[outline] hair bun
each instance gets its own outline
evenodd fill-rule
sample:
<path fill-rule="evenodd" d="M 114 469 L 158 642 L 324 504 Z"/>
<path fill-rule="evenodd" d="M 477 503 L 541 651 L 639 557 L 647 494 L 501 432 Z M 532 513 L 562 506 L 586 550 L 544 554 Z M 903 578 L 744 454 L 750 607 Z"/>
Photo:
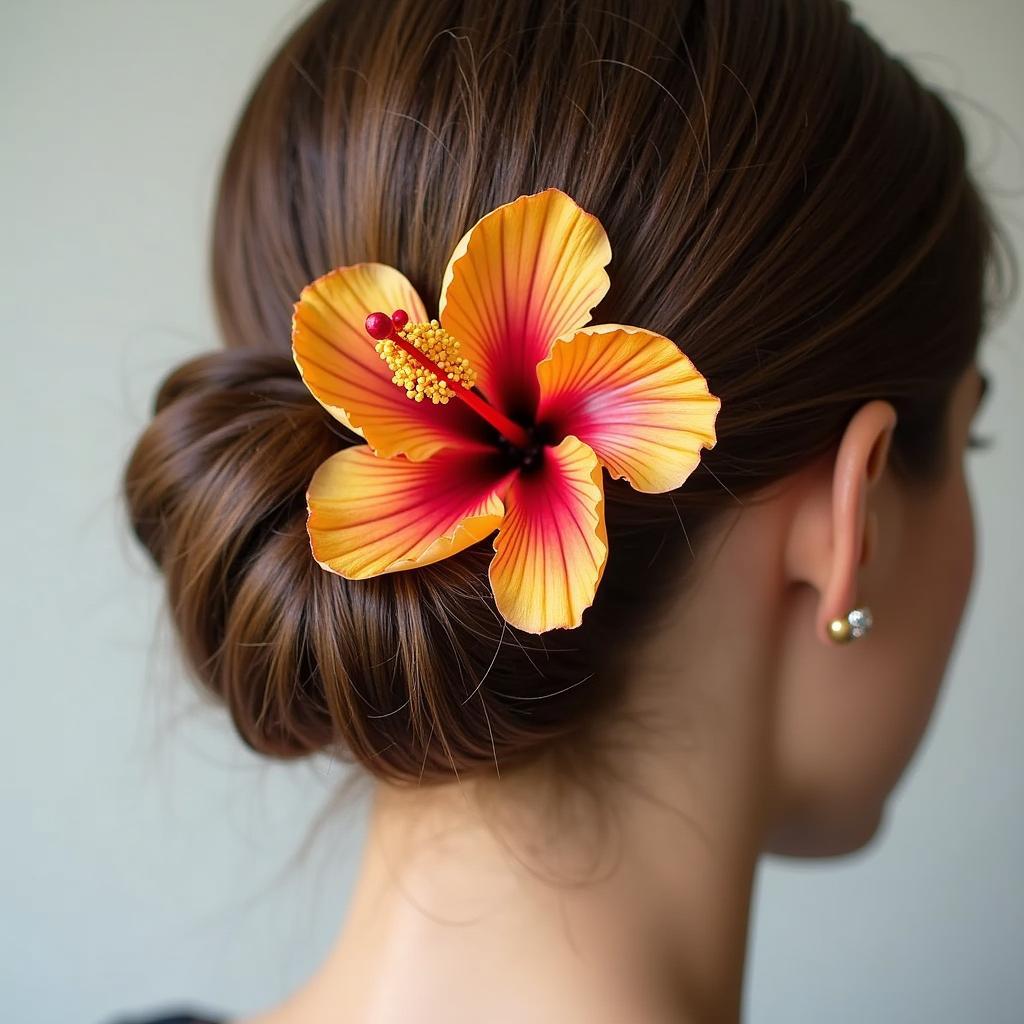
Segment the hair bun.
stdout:
<path fill-rule="evenodd" d="M 397 573 L 354 583 L 322 569 L 312 557 L 306 526 L 306 488 L 318 464 L 345 444 L 342 432 L 308 392 L 289 357 L 232 349 L 192 359 L 171 373 L 157 392 L 155 416 L 135 446 L 125 472 L 125 492 L 133 528 L 165 575 L 171 615 L 190 669 L 203 685 L 224 701 L 242 738 L 253 750 L 278 758 L 293 758 L 327 749 L 388 779 L 427 780 L 450 775 L 452 763 L 468 768 L 524 754 L 558 728 L 546 718 L 566 719 L 559 698 L 538 708 L 518 693 L 534 687 L 529 657 L 506 656 L 502 671 L 491 675 L 505 693 L 487 711 L 479 700 L 466 704 L 492 660 L 501 628 L 485 591 L 487 553 L 472 550 L 415 574 Z M 453 654 L 456 625 L 469 629 L 478 642 Z M 491 728 L 507 749 L 491 745 Z M 531 734 L 524 734 L 523 717 L 531 721 Z"/>
<path fill-rule="evenodd" d="M 289 613 L 301 618 L 300 602 L 311 577 L 325 575 L 311 559 L 305 529 L 305 489 L 315 467 L 341 444 L 328 419 L 309 395 L 288 356 L 230 350 L 196 357 L 173 371 L 163 382 L 156 397 L 154 417 L 135 447 L 125 472 L 125 491 L 133 529 L 166 576 L 172 614 L 190 665 L 204 683 L 225 699 L 246 742 L 264 752 L 291 757 L 322 746 L 331 736 L 330 720 L 322 714 L 316 724 L 305 714 L 299 734 L 280 715 L 275 722 L 260 715 L 268 707 L 256 664 L 242 666 L 248 643 L 279 642 Z"/>

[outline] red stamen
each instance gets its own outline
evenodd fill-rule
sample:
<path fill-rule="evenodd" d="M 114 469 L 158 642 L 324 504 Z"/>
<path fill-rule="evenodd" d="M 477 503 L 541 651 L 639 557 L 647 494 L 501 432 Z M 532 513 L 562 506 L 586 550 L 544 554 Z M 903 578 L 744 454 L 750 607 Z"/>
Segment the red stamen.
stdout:
<path fill-rule="evenodd" d="M 436 374 L 438 380 L 451 381 L 451 389 L 455 396 L 466 404 L 514 445 L 520 448 L 528 448 L 531 440 L 525 429 L 485 401 L 474 392 L 451 378 L 448 373 L 440 368 L 422 352 L 398 334 L 398 330 L 408 324 L 408 314 L 400 309 L 394 311 L 391 317 L 381 311 L 368 314 L 365 323 L 366 332 L 376 340 L 389 339 L 419 364 Z"/>

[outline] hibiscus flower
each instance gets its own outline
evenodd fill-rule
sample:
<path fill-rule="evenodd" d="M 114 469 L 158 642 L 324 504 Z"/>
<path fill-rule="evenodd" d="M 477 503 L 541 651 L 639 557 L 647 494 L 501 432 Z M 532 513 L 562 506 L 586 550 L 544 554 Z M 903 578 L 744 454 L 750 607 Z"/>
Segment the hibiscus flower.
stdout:
<path fill-rule="evenodd" d="M 673 341 L 647 329 L 617 324 L 590 325 L 591 312 L 607 292 L 611 246 L 600 222 L 559 189 L 550 188 L 495 208 L 467 230 L 452 254 L 442 281 L 437 317 L 432 319 L 410 281 L 396 268 L 371 261 L 337 268 L 305 287 L 293 311 L 293 356 L 306 386 L 326 411 L 367 442 L 334 453 L 317 469 L 307 489 L 308 529 L 313 556 L 323 568 L 353 581 L 428 565 L 482 541 L 497 530 L 488 574 L 497 609 L 510 624 L 530 633 L 578 626 L 594 598 L 608 557 L 602 467 L 643 493 L 678 489 L 716 441 L 715 421 L 721 404 L 701 374 Z"/>

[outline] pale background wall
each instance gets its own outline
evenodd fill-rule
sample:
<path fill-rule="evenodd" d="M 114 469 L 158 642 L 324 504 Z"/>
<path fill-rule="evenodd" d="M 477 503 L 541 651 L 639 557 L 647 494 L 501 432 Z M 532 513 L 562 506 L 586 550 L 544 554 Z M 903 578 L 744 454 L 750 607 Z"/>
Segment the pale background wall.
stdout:
<path fill-rule="evenodd" d="M 2 613 L 0 1017 L 11 1022 L 92 1024 L 120 1011 L 154 1009 L 176 999 L 235 1014 L 271 1003 L 311 971 L 343 915 L 362 830 L 359 806 L 334 821 L 303 866 L 289 872 L 287 862 L 339 775 L 331 766 L 267 767 L 244 753 L 219 713 L 201 707 L 176 667 L 160 620 L 158 583 L 126 536 L 117 497 L 118 472 L 164 370 L 215 341 L 205 276 L 207 219 L 221 147 L 254 73 L 299 8 L 292 0 L 1 0 L 0 15 L 0 313 L 7 366 L 2 378 Z M 971 456 L 981 537 L 979 575 L 937 717 L 882 836 L 867 852 L 839 863 L 768 864 L 761 878 L 753 941 L 747 1012 L 751 1022 L 1011 1022 L 1024 1018 L 1024 884 L 1024 758 L 1017 738 L 1024 711 L 1021 510 L 1024 505 L 1022 312 L 1019 308 L 985 345 L 996 392 L 979 428 L 998 437 L 994 451 Z M 929 79 L 962 91 L 1006 122 L 1003 126 L 967 110 L 983 179 L 999 187 L 1021 248 L 1022 184 L 1024 6 L 1017 0 L 862 0 L 857 9 L 896 49 L 912 53 Z"/>

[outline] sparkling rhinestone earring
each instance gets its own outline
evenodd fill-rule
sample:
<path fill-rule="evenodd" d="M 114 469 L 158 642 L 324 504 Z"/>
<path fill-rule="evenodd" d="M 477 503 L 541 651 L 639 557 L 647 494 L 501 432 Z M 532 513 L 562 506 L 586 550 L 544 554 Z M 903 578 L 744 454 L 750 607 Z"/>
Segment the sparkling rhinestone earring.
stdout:
<path fill-rule="evenodd" d="M 828 631 L 832 640 L 838 644 L 848 643 L 865 635 L 871 628 L 873 624 L 873 618 L 870 610 L 866 605 L 852 609 L 845 617 L 833 619 L 829 624 Z"/>

